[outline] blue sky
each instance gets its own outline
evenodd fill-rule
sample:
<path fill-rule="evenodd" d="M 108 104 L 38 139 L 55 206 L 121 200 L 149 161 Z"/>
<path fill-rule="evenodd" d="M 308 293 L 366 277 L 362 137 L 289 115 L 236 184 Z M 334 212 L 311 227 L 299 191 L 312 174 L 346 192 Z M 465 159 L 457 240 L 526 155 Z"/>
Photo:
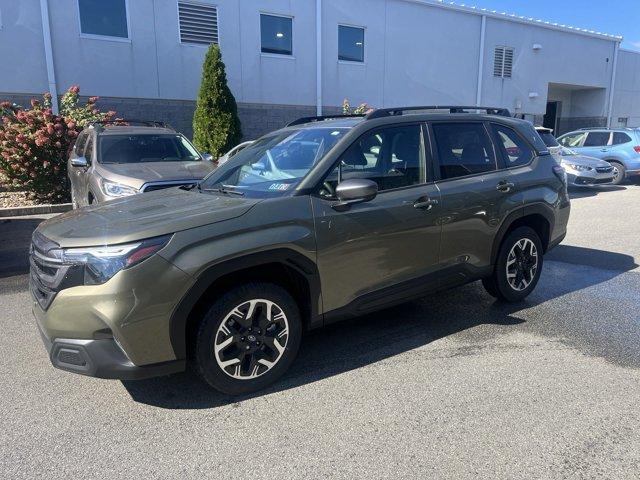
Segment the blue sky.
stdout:
<path fill-rule="evenodd" d="M 498 0 L 454 0 L 458 4 L 475 5 L 480 7 L 507 13 L 513 13 L 542 20 L 555 22 L 615 35 L 621 35 L 625 38 L 621 47 L 640 51 L 640 0 Z"/>

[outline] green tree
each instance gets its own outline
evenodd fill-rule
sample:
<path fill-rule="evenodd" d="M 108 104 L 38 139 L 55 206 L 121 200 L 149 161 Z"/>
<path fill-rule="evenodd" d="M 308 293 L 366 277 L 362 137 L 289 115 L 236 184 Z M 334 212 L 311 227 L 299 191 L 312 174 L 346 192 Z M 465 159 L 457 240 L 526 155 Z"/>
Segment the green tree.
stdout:
<path fill-rule="evenodd" d="M 194 143 L 201 151 L 209 153 L 215 158 L 220 156 L 239 143 L 242 138 L 241 125 L 237 113 L 237 103 L 227 84 L 225 68 L 218 45 L 212 44 L 209 48 L 204 61 L 202 78 L 193 122 L 194 138 Z"/>

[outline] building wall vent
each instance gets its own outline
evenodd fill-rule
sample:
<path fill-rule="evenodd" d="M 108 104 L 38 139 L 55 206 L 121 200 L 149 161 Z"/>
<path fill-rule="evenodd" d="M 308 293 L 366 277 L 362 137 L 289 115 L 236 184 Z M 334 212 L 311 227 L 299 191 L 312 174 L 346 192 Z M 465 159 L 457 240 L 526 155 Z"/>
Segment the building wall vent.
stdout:
<path fill-rule="evenodd" d="M 494 52 L 494 76 L 504 78 L 512 78 L 512 72 L 514 56 L 514 50 L 512 47 L 500 46 L 496 46 Z"/>
<path fill-rule="evenodd" d="M 217 7 L 215 6 L 196 3 L 179 1 L 178 6 L 180 37 L 182 43 L 188 43 L 208 45 L 212 43 L 218 44 L 219 39 L 218 32 L 218 22 Z"/>

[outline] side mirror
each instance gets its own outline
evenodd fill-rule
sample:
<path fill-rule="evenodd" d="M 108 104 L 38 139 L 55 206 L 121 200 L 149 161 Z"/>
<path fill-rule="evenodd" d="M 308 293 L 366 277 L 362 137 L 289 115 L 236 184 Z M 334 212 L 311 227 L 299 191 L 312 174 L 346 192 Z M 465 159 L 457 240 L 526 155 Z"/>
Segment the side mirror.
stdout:
<path fill-rule="evenodd" d="M 203 159 L 203 160 L 211 162 L 215 161 L 212 155 L 208 153 L 202 153 L 201 155 Z"/>
<path fill-rule="evenodd" d="M 332 206 L 333 209 L 339 211 L 347 210 L 352 205 L 369 201 L 376 197 L 378 190 L 378 186 L 376 182 L 368 179 L 347 179 L 338 184 L 336 188 L 336 195 L 340 201 Z"/>
<path fill-rule="evenodd" d="M 87 159 L 83 156 L 82 156 L 71 159 L 71 166 L 80 168 L 84 168 L 88 167 L 88 163 Z"/>

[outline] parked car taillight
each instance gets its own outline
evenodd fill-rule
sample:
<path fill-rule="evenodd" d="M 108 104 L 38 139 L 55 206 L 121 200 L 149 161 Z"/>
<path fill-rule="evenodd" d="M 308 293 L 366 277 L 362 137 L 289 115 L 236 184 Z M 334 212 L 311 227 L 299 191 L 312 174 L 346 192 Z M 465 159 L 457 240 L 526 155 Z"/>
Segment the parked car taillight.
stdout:
<path fill-rule="evenodd" d="M 636 152 L 640 154 L 640 145 L 636 146 L 633 147 Z"/>

